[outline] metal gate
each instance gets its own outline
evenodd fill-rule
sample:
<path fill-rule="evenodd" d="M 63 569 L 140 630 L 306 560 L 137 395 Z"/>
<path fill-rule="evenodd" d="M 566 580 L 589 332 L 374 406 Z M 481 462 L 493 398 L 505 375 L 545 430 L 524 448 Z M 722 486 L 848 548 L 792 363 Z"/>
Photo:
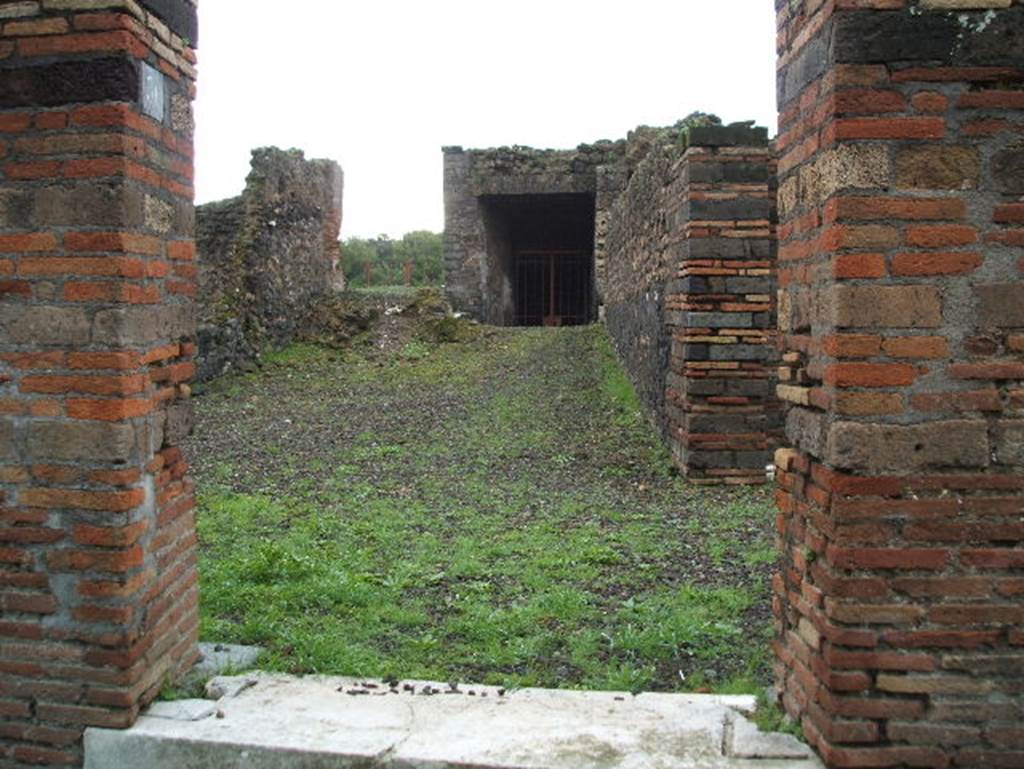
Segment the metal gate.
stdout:
<path fill-rule="evenodd" d="M 516 325 L 539 326 L 583 325 L 591 322 L 593 289 L 592 282 L 592 255 L 582 251 L 520 251 L 515 256 L 515 289 Z"/>

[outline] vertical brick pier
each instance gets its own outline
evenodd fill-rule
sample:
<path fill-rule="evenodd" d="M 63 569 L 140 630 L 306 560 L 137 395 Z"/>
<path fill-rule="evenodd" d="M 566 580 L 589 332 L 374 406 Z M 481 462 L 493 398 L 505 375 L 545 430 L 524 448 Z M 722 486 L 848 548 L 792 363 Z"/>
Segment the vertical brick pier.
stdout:
<path fill-rule="evenodd" d="M 81 734 L 87 726 L 126 727 L 163 684 L 196 659 L 197 609 L 193 491 L 177 442 L 189 430 L 188 381 L 193 374 L 195 282 L 192 193 L 192 98 L 196 8 L 191 0 L 21 0 L 0 3 L 0 674 L 0 767 L 76 766 L 81 763 Z"/>
<path fill-rule="evenodd" d="M 1024 767 L 1024 317 L 1024 9 L 1019 0 L 785 0 L 777 2 L 779 38 L 780 325 L 784 358 L 780 394 L 788 403 L 788 448 L 777 453 L 779 530 L 784 551 L 782 573 L 775 583 L 777 673 L 785 706 L 831 767 Z"/>
<path fill-rule="evenodd" d="M 689 146 L 683 156 L 680 197 L 668 204 L 669 230 L 680 239 L 669 246 L 676 271 L 666 291 L 665 316 L 671 338 L 665 397 L 672 454 L 690 481 L 700 484 L 763 484 L 778 430 L 778 403 L 774 393 L 775 295 L 775 200 L 771 156 L 766 129 L 741 126 L 691 128 L 688 135 Z"/>

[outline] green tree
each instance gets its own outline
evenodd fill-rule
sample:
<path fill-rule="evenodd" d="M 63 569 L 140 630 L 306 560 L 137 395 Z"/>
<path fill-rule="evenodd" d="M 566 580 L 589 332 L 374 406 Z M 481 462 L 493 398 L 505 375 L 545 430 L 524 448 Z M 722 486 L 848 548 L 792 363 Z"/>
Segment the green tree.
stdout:
<path fill-rule="evenodd" d="M 348 285 L 355 287 L 366 287 L 366 265 L 371 265 L 371 286 L 399 285 L 404 283 L 404 264 L 413 263 L 413 285 L 439 285 L 443 278 L 443 242 L 441 234 L 423 230 L 406 233 L 401 240 L 392 240 L 385 233 L 372 239 L 350 238 L 342 242 L 342 258 Z"/>

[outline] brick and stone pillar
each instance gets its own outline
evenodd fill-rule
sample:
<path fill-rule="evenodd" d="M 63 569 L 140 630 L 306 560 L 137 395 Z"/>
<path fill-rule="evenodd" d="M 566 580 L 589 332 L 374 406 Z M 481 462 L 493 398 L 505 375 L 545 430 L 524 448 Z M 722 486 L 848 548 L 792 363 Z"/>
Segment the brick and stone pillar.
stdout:
<path fill-rule="evenodd" d="M 192 188 L 192 99 L 196 8 L 190 0 L 21 0 L 0 3 L 0 674 L 0 767 L 77 766 L 81 761 L 81 735 L 86 726 L 127 727 L 160 686 L 196 659 L 197 607 L 193 490 L 177 442 L 189 429 L 188 381 L 192 375 L 194 268 Z"/>
<path fill-rule="evenodd" d="M 1019 0 L 779 0 L 780 316 L 789 446 L 777 454 L 779 529 L 784 551 L 782 573 L 776 580 L 777 670 L 784 704 L 831 767 L 1024 767 L 1024 311 L 1024 7 Z"/>
<path fill-rule="evenodd" d="M 666 292 L 665 313 L 671 339 L 670 363 L 666 381 L 666 407 L 672 456 L 691 482 L 706 484 L 764 483 L 778 427 L 778 404 L 774 390 L 775 364 L 775 261 L 773 168 L 766 129 L 741 126 L 691 128 L 683 160 L 681 197 L 670 205 L 668 231 L 675 234 L 667 248 L 677 268 Z"/>

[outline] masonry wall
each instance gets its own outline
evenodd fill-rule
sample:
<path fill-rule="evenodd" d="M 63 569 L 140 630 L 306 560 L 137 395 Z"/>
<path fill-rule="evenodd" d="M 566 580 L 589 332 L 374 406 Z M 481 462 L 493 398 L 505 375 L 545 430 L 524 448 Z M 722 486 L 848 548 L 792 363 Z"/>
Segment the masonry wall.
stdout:
<path fill-rule="evenodd" d="M 779 428 L 779 411 L 774 391 L 774 200 L 772 157 L 765 130 L 742 126 L 691 128 L 684 146 L 676 136 L 651 143 L 644 131 L 630 137 L 624 169 L 629 181 L 611 209 L 606 246 L 606 323 L 624 364 L 650 414 L 667 439 L 677 463 L 691 481 L 702 483 L 764 483 Z"/>
<path fill-rule="evenodd" d="M 82 730 L 89 725 L 126 727 L 168 679 L 196 660 L 197 608 L 193 488 L 177 443 L 190 427 L 188 380 L 193 374 L 195 269 L 193 240 L 191 103 L 194 73 L 195 5 L 184 0 L 0 2 L 0 616 L 0 766 L 79 766 Z"/>
<path fill-rule="evenodd" d="M 290 343 L 314 301 L 332 290 L 344 287 L 344 276 L 339 264 L 339 235 L 342 213 L 343 174 L 340 166 L 329 160 L 306 160 L 300 150 L 254 149 L 251 167 L 242 196 L 197 207 L 196 213 L 199 278 L 198 379 L 205 380 L 252 362 L 265 346 L 282 346 Z"/>
<path fill-rule="evenodd" d="M 951 0 L 815 2 L 777 2 L 779 25 L 780 321 L 789 449 L 779 451 L 779 530 L 785 558 L 776 586 L 778 678 L 786 710 L 801 720 L 806 735 L 832 767 L 1024 767 L 1024 547 L 1024 420 L 1024 340 L 1024 203 L 1024 6 L 1013 0 Z"/>
<path fill-rule="evenodd" d="M 609 206 L 607 233 L 604 240 L 605 260 L 605 323 L 616 350 L 651 420 L 666 441 L 671 433 L 665 399 L 672 331 L 665 318 L 666 289 L 675 276 L 675 257 L 685 236 L 680 211 L 683 195 L 682 147 L 675 141 L 647 146 L 643 158 L 637 158 L 622 173 L 629 181 Z"/>
<path fill-rule="evenodd" d="M 595 196 L 598 237 L 595 241 L 596 260 L 594 278 L 599 303 L 604 286 L 602 240 L 603 229 L 607 224 L 605 205 L 613 200 L 608 191 L 615 186 L 617 177 L 601 172 L 604 167 L 616 165 L 624 152 L 625 142 L 602 141 L 592 144 L 584 144 L 573 150 L 541 150 L 525 147 L 507 147 L 479 150 L 465 150 L 460 147 L 444 147 L 445 253 L 445 286 L 447 295 L 455 310 L 467 313 L 484 322 L 502 325 L 509 323 L 507 301 L 511 289 L 501 274 L 500 256 L 489 242 L 484 199 L 489 196 L 514 196 L 583 193 Z"/>

